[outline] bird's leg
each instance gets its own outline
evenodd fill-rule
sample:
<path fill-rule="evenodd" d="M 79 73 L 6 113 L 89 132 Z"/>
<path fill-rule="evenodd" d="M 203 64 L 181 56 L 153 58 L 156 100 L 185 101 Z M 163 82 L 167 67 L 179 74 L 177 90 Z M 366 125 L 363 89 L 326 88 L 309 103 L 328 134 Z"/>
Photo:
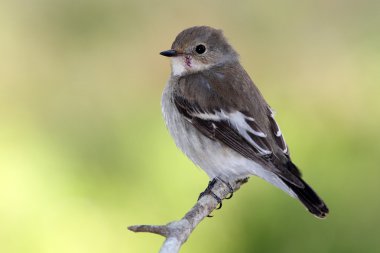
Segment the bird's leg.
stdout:
<path fill-rule="evenodd" d="M 201 193 L 200 194 L 198 198 L 198 200 L 202 197 L 207 194 L 211 195 L 219 204 L 220 206 L 216 209 L 220 209 L 221 207 L 221 199 L 213 192 L 212 191 L 213 186 L 215 185 L 218 179 L 219 178 L 213 178 L 209 183 L 206 189 Z"/>
<path fill-rule="evenodd" d="M 208 194 L 212 196 L 218 203 L 216 210 L 221 209 L 222 205 L 222 201 L 212 190 L 215 184 L 218 180 L 224 183 L 229 189 L 230 195 L 225 198 L 228 199 L 232 198 L 234 190 L 234 189 L 229 182 L 222 179 L 218 177 L 214 177 L 209 183 L 206 189 L 199 195 L 198 200 L 206 194 Z M 214 216 L 208 215 L 208 217 L 212 217 Z"/>
<path fill-rule="evenodd" d="M 218 179 L 219 178 L 213 178 L 209 183 L 206 189 L 199 195 L 198 200 L 202 197 L 207 194 L 211 195 L 218 203 L 218 207 L 215 209 L 220 209 L 222 206 L 222 201 L 212 190 L 212 189 L 216 183 Z M 208 215 L 207 217 L 213 217 L 212 215 Z"/>
<path fill-rule="evenodd" d="M 222 179 L 218 177 L 216 177 L 211 180 L 213 181 L 209 181 L 209 183 L 206 189 L 199 195 L 198 200 L 206 194 L 210 194 L 214 199 L 216 199 L 219 204 L 218 208 L 216 209 L 220 209 L 222 206 L 221 200 L 216 194 L 212 192 L 212 189 L 216 182 L 219 180 L 225 184 L 229 189 L 230 195 L 225 198 L 225 199 L 229 199 L 232 198 L 234 192 L 234 188 L 232 186 L 229 182 Z M 234 182 L 237 183 L 243 184 L 247 182 L 248 182 L 249 177 L 245 177 L 247 178 L 238 179 Z"/>

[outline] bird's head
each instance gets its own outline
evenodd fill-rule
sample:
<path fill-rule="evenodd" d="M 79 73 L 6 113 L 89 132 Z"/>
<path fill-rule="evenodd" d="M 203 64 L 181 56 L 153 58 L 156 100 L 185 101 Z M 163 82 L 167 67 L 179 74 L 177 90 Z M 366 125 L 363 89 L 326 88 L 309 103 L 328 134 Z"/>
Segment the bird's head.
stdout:
<path fill-rule="evenodd" d="M 224 63 L 224 62 L 238 60 L 238 56 L 234 49 L 229 44 L 223 35 L 222 31 L 206 26 L 199 26 L 195 27 L 192 27 L 185 30 L 178 34 L 170 49 L 159 53 L 164 56 L 171 57 L 172 61 L 172 74 L 175 76 L 181 76 L 186 74 L 204 70 L 216 65 Z"/>

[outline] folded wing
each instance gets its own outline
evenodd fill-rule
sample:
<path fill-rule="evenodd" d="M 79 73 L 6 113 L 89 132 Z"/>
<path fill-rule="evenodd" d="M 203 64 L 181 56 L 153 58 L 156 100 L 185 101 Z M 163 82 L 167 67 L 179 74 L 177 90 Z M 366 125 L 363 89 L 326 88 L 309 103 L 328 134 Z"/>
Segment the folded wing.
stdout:
<path fill-rule="evenodd" d="M 239 111 L 229 112 L 222 110 L 209 112 L 199 107 L 196 103 L 192 103 L 180 96 L 174 96 L 174 102 L 178 110 L 193 126 L 210 139 L 221 142 L 245 157 L 259 163 L 292 184 L 302 187 L 303 185 L 299 179 L 289 171 L 273 166 L 272 162 L 276 158 L 269 138 L 274 138 L 263 131 L 263 130 L 253 117 Z M 275 134 L 279 132 L 277 124 L 272 126 L 275 131 L 274 135 L 278 138 L 282 138 L 283 144 L 281 147 L 287 153 L 286 145 L 282 137 Z M 273 118 L 274 125 L 275 122 Z"/>

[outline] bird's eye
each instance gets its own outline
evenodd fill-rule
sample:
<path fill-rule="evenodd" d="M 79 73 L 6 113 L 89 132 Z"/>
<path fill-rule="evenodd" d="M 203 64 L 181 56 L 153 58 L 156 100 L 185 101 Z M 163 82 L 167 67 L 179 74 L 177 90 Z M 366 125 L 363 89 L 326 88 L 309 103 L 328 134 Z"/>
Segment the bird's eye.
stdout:
<path fill-rule="evenodd" d="M 206 51 L 206 47 L 202 44 L 200 44 L 196 46 L 195 50 L 198 54 L 202 54 Z"/>

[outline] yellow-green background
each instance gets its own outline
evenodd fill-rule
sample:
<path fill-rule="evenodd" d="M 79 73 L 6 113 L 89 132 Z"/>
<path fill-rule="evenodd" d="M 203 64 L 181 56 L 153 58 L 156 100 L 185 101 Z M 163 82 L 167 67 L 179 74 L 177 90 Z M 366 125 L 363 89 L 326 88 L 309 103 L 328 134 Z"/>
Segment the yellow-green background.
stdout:
<path fill-rule="evenodd" d="M 162 224 L 181 217 L 195 202 L 198 195 L 206 186 L 208 178 L 177 149 L 166 130 L 161 116 L 160 101 L 161 92 L 170 73 L 169 61 L 157 53 L 169 48 L 177 33 L 190 26 L 203 24 L 221 28 L 240 54 L 242 63 L 277 113 L 277 117 L 291 150 L 293 159 L 303 172 L 306 179 L 328 203 L 332 214 L 325 220 L 318 220 L 308 213 L 298 202 L 261 180 L 254 178 L 218 211 L 213 219 L 207 219 L 198 226 L 181 252 L 335 252 L 380 252 L 380 1 L 197 1 L 55 0 L 1 1 L 0 8 L 0 253 L 24 252 L 74 252 L 157 252 L 162 242 L 162 237 L 149 234 L 135 234 L 127 230 L 128 224 Z"/>

